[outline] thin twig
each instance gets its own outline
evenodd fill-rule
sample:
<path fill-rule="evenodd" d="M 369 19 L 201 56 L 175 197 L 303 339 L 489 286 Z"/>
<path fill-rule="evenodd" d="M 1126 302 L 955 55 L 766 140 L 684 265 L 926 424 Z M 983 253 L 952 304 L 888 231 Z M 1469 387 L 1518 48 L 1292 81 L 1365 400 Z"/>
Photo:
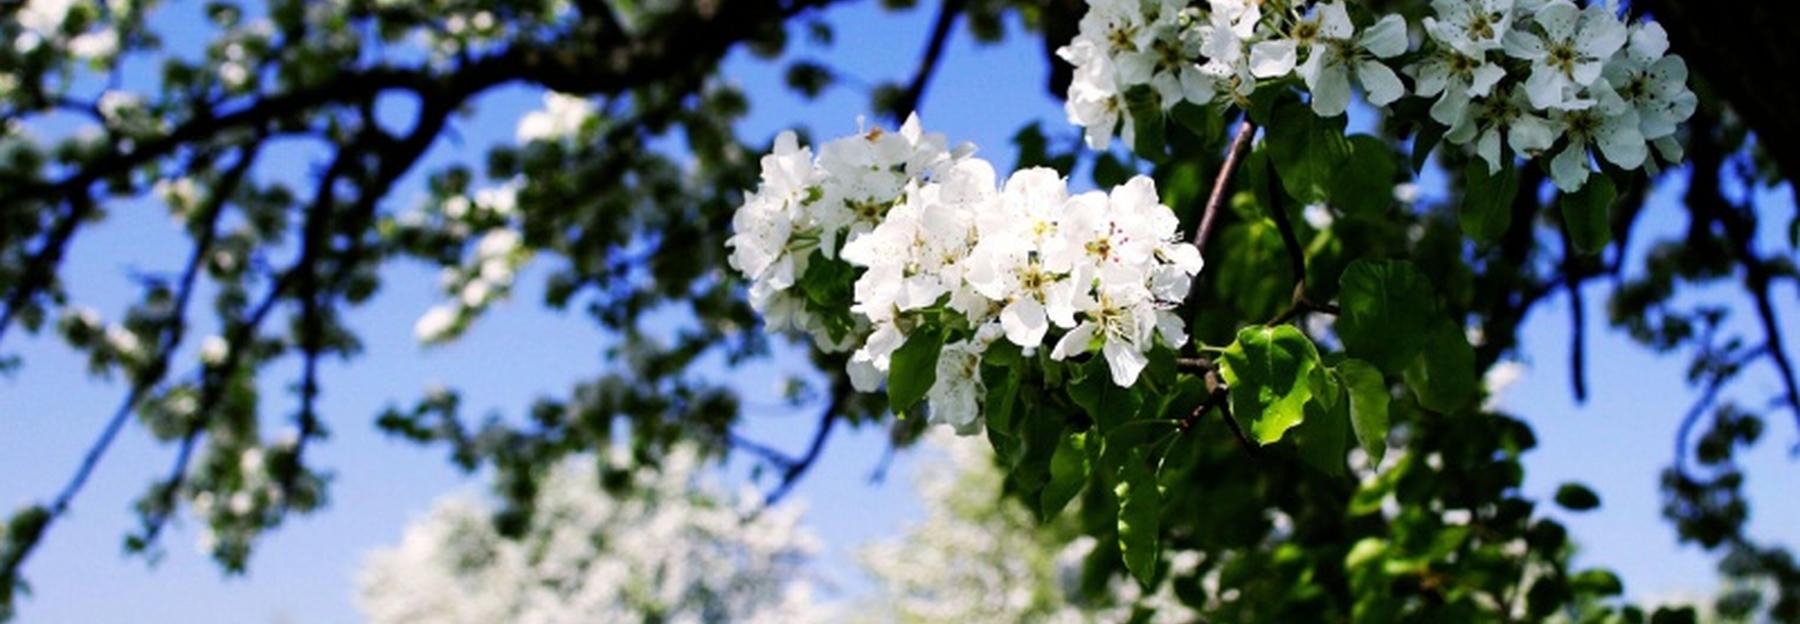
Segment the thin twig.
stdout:
<path fill-rule="evenodd" d="M 224 204 L 244 178 L 257 155 L 260 145 L 260 139 L 245 150 L 233 167 L 224 174 L 201 209 L 203 223 L 176 290 L 170 309 L 173 316 L 167 320 L 158 344 L 158 351 L 143 375 L 137 377 L 128 393 L 84 456 L 82 462 L 49 508 L 54 516 L 63 514 L 94 471 L 136 406 L 149 391 L 164 378 L 170 357 L 181 342 L 186 328 L 186 308 L 193 292 L 201 266 L 210 252 Z"/>
<path fill-rule="evenodd" d="M 822 452 L 823 448 L 853 391 L 847 382 L 840 381 L 834 386 L 832 399 L 822 413 L 813 437 L 804 454 L 795 460 L 783 470 L 780 482 L 765 498 L 765 505 L 774 505 L 787 495 L 802 477 L 816 462 Z"/>

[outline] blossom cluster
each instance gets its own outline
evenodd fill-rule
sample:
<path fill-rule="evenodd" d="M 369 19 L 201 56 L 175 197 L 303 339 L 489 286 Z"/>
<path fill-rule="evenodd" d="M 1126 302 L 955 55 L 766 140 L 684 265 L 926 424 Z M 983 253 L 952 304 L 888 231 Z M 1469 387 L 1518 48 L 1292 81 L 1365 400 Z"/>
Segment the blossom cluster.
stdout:
<path fill-rule="evenodd" d="M 1197 248 L 1181 240 L 1178 218 L 1159 202 L 1153 181 L 1141 175 L 1109 191 L 1071 192 L 1061 174 L 1046 168 L 1026 169 L 1000 181 L 991 163 L 971 156 L 972 148 L 946 149 L 942 135 L 922 133 L 914 116 L 896 134 L 873 130 L 826 142 L 817 159 L 786 132 L 762 162 L 762 182 L 735 214 L 730 263 L 750 281 L 749 300 L 771 330 L 799 330 L 828 350 L 853 350 L 847 372 L 859 391 L 875 391 L 888 376 L 894 354 L 923 326 L 945 335 L 928 397 L 930 419 L 969 433 L 979 426 L 982 391 L 978 365 L 989 346 L 1003 338 L 1029 354 L 1050 343 L 1050 357 L 1059 360 L 1096 350 L 1107 360 L 1114 384 L 1133 386 L 1157 343 L 1177 348 L 1188 338 L 1174 309 L 1203 265 Z M 854 275 L 847 298 L 832 297 Z"/>
<path fill-rule="evenodd" d="M 1222 99 L 1244 107 L 1258 83 L 1298 77 L 1316 114 L 1329 118 L 1346 112 L 1353 84 L 1360 86 L 1370 104 L 1382 108 L 1408 95 L 1434 99 L 1430 117 L 1447 128 L 1446 141 L 1468 146 L 1496 172 L 1505 164 L 1502 145 L 1527 158 L 1549 156 L 1550 175 L 1559 188 L 1570 193 L 1584 186 L 1597 157 L 1628 170 L 1650 165 L 1650 145 L 1669 163 L 1682 158 L 1674 132 L 1694 111 L 1697 99 L 1688 87 L 1685 61 L 1668 53 L 1667 33 L 1654 21 L 1627 22 L 1612 2 L 1588 2 L 1584 8 L 1569 0 L 1432 0 L 1432 13 L 1414 26 L 1398 15 L 1385 15 L 1359 28 L 1343 2 L 1208 0 L 1205 7 L 1190 7 L 1185 0 L 1091 0 L 1077 36 L 1058 54 L 1076 67 L 1065 105 L 1070 122 L 1085 128 L 1088 146 L 1104 150 L 1119 127 L 1131 144 L 1133 124 L 1125 93 L 1147 85 L 1165 112 L 1184 101 L 1202 106 Z M 1422 31 L 1422 46 L 1413 51 L 1409 31 Z M 1410 91 L 1400 74 L 1412 78 Z"/>
<path fill-rule="evenodd" d="M 548 473 L 534 501 L 535 511 L 522 536 L 512 540 L 495 529 L 491 507 L 466 495 L 452 495 L 437 503 L 429 514 L 408 526 L 398 544 L 370 553 L 358 577 L 358 605 L 369 622 L 485 623 L 490 622 L 817 622 L 833 620 L 828 608 L 814 600 L 807 565 L 821 544 L 801 523 L 803 509 L 791 504 L 765 508 L 753 490 L 733 494 L 704 477 L 705 459 L 692 446 L 682 446 L 653 467 L 635 462 L 623 448 L 605 449 L 599 458 L 571 459 Z M 628 491 L 616 495 L 596 486 L 602 470 L 626 475 Z"/>

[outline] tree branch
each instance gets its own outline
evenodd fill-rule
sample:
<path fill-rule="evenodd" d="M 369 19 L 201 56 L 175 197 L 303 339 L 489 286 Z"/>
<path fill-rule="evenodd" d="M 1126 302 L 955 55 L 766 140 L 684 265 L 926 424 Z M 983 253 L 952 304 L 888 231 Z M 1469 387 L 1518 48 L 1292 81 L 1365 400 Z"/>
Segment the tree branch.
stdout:
<path fill-rule="evenodd" d="M 1574 397 L 1577 403 L 1584 403 L 1587 396 L 1585 368 L 1585 308 L 1581 285 L 1584 280 L 1575 265 L 1578 254 L 1566 227 L 1557 227 L 1563 247 L 1562 270 L 1564 289 L 1569 296 L 1571 329 L 1570 348 L 1570 372 Z"/>
<path fill-rule="evenodd" d="M 804 454 L 797 458 L 785 460 L 779 484 L 765 497 L 765 504 L 772 506 L 789 494 L 798 481 L 814 465 L 821 454 L 825 444 L 854 390 L 845 381 L 839 381 L 834 384 L 832 397 L 820 416 L 820 421 Z M 779 453 L 763 445 L 755 445 L 765 457 L 779 456 Z"/>
<path fill-rule="evenodd" d="M 909 85 L 890 112 L 897 122 L 904 120 L 908 115 L 917 111 L 926 88 L 937 67 L 955 21 L 966 5 L 967 0 L 944 0 L 941 6 L 919 65 Z"/>
<path fill-rule="evenodd" d="M 1230 181 L 1243 158 L 1248 152 L 1257 129 L 1256 125 L 1245 115 L 1241 121 L 1232 141 L 1227 150 L 1224 160 L 1211 188 L 1199 223 L 1196 227 L 1192 243 L 1203 252 L 1210 238 L 1220 208 L 1226 199 Z"/>

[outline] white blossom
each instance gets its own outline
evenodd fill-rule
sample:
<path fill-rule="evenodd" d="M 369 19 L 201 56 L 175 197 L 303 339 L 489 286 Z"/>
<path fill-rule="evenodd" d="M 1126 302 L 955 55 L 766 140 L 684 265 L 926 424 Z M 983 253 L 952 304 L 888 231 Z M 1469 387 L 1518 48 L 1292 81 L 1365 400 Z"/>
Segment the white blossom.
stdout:
<path fill-rule="evenodd" d="M 1540 109 L 1580 109 L 1593 105 L 1593 100 L 1578 96 L 1579 89 L 1593 84 L 1601 75 L 1604 63 L 1627 42 L 1627 29 L 1605 2 L 1594 2 L 1582 10 L 1569 0 L 1551 0 L 1536 10 L 1532 20 L 1539 26 L 1538 32 L 1516 29 L 1507 34 L 1503 47 L 1508 55 L 1531 61 L 1531 72 L 1524 82 L 1524 88 L 1533 106 Z"/>
<path fill-rule="evenodd" d="M 1688 70 L 1681 56 L 1666 55 L 1668 47 L 1667 34 L 1660 24 L 1649 22 L 1631 28 L 1628 42 L 1602 70 L 1612 89 L 1636 112 L 1640 131 L 1646 140 L 1654 141 L 1674 134 L 1678 126 L 1693 114 L 1697 105 L 1697 98 L 1687 85 Z"/>
<path fill-rule="evenodd" d="M 810 581 L 802 566 L 820 549 L 817 540 L 799 525 L 801 509 L 791 505 L 763 509 L 751 494 L 731 495 L 699 476 L 704 463 L 692 447 L 679 447 L 654 468 L 633 464 L 623 451 L 600 460 L 570 461 L 551 470 L 536 498 L 533 519 L 520 539 L 509 539 L 497 533 L 486 505 L 463 495 L 442 499 L 427 516 L 410 525 L 397 545 L 368 554 L 358 578 L 358 605 L 370 622 L 523 623 L 604 622 L 817 622 L 830 620 L 830 612 L 810 599 Z M 629 475 L 629 490 L 615 497 L 597 486 L 596 462 Z"/>
<path fill-rule="evenodd" d="M 1555 112 L 1554 118 L 1564 133 L 1566 144 L 1550 163 L 1551 180 L 1564 192 L 1573 192 L 1585 185 L 1590 169 L 1590 150 L 1595 149 L 1609 161 L 1626 169 L 1633 169 L 1642 165 L 1647 155 L 1646 141 L 1640 129 L 1637 112 L 1604 82 L 1594 88 L 1595 104 L 1587 108 Z"/>
<path fill-rule="evenodd" d="M 1313 15 L 1299 20 L 1284 38 L 1259 42 L 1251 48 L 1251 69 L 1259 77 L 1277 77 L 1296 70 L 1312 94 L 1312 109 L 1322 117 L 1341 115 L 1348 107 L 1351 74 L 1365 91 L 1370 103 L 1382 107 L 1404 95 L 1405 89 L 1398 77 L 1382 60 L 1404 53 L 1408 45 L 1404 20 L 1397 15 L 1387 15 L 1358 35 L 1341 1 L 1320 4 Z M 1307 52 L 1307 58 L 1296 67 L 1297 53 Z"/>
<path fill-rule="evenodd" d="M 544 108 L 527 114 L 518 122 L 515 133 L 516 140 L 522 144 L 540 140 L 551 141 L 574 135 L 589 118 L 593 116 L 595 108 L 592 102 L 582 97 L 547 91 L 543 96 Z"/>

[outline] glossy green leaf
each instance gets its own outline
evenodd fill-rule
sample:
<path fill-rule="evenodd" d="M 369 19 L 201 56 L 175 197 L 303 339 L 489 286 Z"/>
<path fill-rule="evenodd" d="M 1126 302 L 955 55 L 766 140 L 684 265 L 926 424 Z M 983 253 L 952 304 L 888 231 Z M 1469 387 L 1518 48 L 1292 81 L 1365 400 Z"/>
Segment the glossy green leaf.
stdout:
<path fill-rule="evenodd" d="M 1477 379 L 1474 367 L 1474 352 L 1460 328 L 1448 319 L 1441 319 L 1426 335 L 1426 345 L 1422 353 L 1405 372 L 1404 377 L 1406 383 L 1418 397 L 1419 403 L 1429 409 L 1444 412 L 1452 411 L 1465 405 L 1473 396 Z"/>
<path fill-rule="evenodd" d="M 1336 333 L 1350 355 L 1367 361 L 1390 373 L 1401 371 L 1415 358 L 1424 344 L 1423 330 L 1436 312 L 1431 283 L 1407 260 L 1357 260 L 1348 266 L 1341 275 L 1339 297 L 1341 311 L 1336 320 Z"/>
<path fill-rule="evenodd" d="M 1617 575 L 1609 570 L 1596 568 L 1582 571 L 1572 576 L 1569 581 L 1570 588 L 1575 592 L 1592 596 L 1612 596 L 1621 594 L 1623 590 L 1623 584 Z"/>
<path fill-rule="evenodd" d="M 1304 418 L 1304 406 L 1312 395 L 1311 371 L 1320 364 L 1316 347 L 1297 329 L 1288 324 L 1273 327 L 1253 326 L 1240 330 L 1234 343 L 1223 352 L 1219 361 L 1221 374 L 1229 386 L 1229 398 L 1234 416 L 1253 440 L 1265 445 L 1279 441 L 1287 430 L 1299 424 Z"/>
<path fill-rule="evenodd" d="M 1142 400 L 1132 389 L 1119 387 L 1112 382 L 1110 370 L 1104 358 L 1095 354 L 1082 368 L 1083 374 L 1080 380 L 1070 384 L 1068 392 L 1069 396 L 1093 421 L 1097 431 L 1103 434 L 1109 433 L 1133 418 L 1141 406 Z"/>
<path fill-rule="evenodd" d="M 944 342 L 942 330 L 934 325 L 928 324 L 917 328 L 908 336 L 907 341 L 891 355 L 887 389 L 890 407 L 895 414 L 904 414 L 922 399 L 935 382 L 937 361 Z"/>
<path fill-rule="evenodd" d="M 1464 168 L 1465 190 L 1458 212 L 1458 219 L 1463 232 L 1473 239 L 1486 242 L 1495 240 L 1510 227 L 1514 201 L 1520 181 L 1518 169 L 1509 162 L 1497 173 L 1490 174 L 1489 166 L 1484 160 L 1474 159 Z"/>
<path fill-rule="evenodd" d="M 1052 456 L 1049 469 L 1049 477 L 1041 496 L 1041 518 L 1051 518 L 1057 516 L 1088 482 L 1090 471 L 1088 440 L 1088 431 L 1063 435 Z"/>
<path fill-rule="evenodd" d="M 1343 389 L 1338 380 L 1323 367 L 1315 367 L 1312 376 L 1313 398 L 1305 407 L 1306 418 L 1292 431 L 1303 462 L 1331 476 L 1341 476 L 1345 473 L 1344 464 L 1350 429 L 1346 401 L 1342 400 Z"/>
<path fill-rule="evenodd" d="M 1120 549 L 1126 566 L 1137 580 L 1147 588 L 1154 580 L 1160 548 L 1159 543 L 1161 499 L 1156 477 L 1143 448 L 1131 448 L 1122 464 L 1114 491 L 1119 503 L 1117 525 Z"/>
<path fill-rule="evenodd" d="M 1448 127 L 1428 121 L 1423 123 L 1413 137 L 1410 160 L 1414 173 L 1420 172 L 1428 161 L 1432 151 L 1448 131 Z"/>
<path fill-rule="evenodd" d="M 1561 196 L 1558 203 L 1570 240 L 1579 252 L 1594 254 L 1604 248 L 1611 239 L 1610 210 L 1617 196 L 1617 191 L 1611 179 L 1603 175 L 1593 175 L 1579 191 Z"/>
<path fill-rule="evenodd" d="M 1156 90 L 1146 85 L 1139 85 L 1128 90 L 1124 97 L 1134 135 L 1132 148 L 1137 155 L 1153 162 L 1161 162 L 1167 159 L 1166 148 L 1166 119 L 1161 103 L 1161 97 Z"/>
<path fill-rule="evenodd" d="M 1359 444 L 1368 455 L 1372 464 L 1379 464 L 1385 454 L 1389 429 L 1389 389 L 1380 371 L 1366 362 L 1354 359 L 1347 359 L 1337 365 L 1336 370 L 1347 392 L 1350 421 Z"/>
<path fill-rule="evenodd" d="M 1378 215 L 1394 204 L 1394 187 L 1399 167 L 1388 144 L 1380 138 L 1366 134 L 1358 134 L 1348 138 L 1351 157 L 1336 169 L 1331 188 L 1331 204 L 1353 214 Z"/>
<path fill-rule="evenodd" d="M 1275 105 L 1271 121 L 1265 127 L 1265 141 L 1271 164 L 1289 195 L 1303 203 L 1324 203 L 1330 199 L 1330 190 L 1340 168 L 1350 156 L 1351 147 L 1342 130 L 1343 118 L 1322 119 L 1298 100 L 1285 99 Z"/>

